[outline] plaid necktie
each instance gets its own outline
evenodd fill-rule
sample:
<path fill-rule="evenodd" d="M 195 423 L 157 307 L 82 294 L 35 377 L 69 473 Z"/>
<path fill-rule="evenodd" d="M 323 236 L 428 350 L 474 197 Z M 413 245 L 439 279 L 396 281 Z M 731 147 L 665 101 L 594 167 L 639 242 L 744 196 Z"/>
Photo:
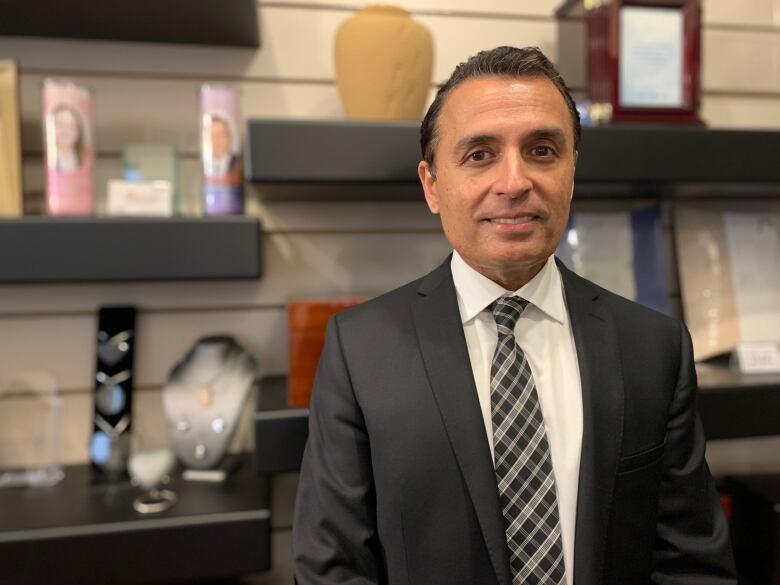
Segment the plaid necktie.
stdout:
<path fill-rule="evenodd" d="M 506 531 L 513 585 L 528 585 L 532 584 L 561 585 L 566 582 L 556 490 L 550 450 L 546 435 L 545 426 L 530 366 L 522 350 L 515 341 L 514 330 L 518 318 L 528 304 L 526 300 L 512 296 L 499 299 L 489 306 L 498 327 L 498 341 L 491 368 L 491 407 L 496 475 L 502 511 L 506 522 Z"/>

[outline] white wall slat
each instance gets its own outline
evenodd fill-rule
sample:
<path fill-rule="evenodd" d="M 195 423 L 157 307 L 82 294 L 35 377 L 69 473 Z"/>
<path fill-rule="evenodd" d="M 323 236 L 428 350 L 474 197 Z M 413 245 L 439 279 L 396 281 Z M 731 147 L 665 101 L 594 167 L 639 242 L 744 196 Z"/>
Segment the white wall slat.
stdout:
<path fill-rule="evenodd" d="M 707 31 L 702 37 L 702 84 L 705 90 L 765 92 L 774 92 L 780 101 L 780 29 L 775 34 L 765 34 L 746 31 L 718 30 Z"/>
<path fill-rule="evenodd" d="M 95 316 L 59 316 L 55 318 L 27 317 L 7 317 L 0 320 L 0 372 L 9 377 L 16 373 L 41 369 L 48 371 L 53 374 L 60 388 L 90 388 L 95 366 L 94 362 Z"/>
<path fill-rule="evenodd" d="M 737 98 L 729 96 L 702 96 L 701 116 L 712 128 L 737 129 L 772 130 L 780 130 L 780 98 L 775 99 L 767 98 Z"/>
<path fill-rule="evenodd" d="M 741 0 L 737 2 L 731 0 L 703 0 L 703 21 L 708 24 L 744 25 L 753 26 L 780 26 L 780 9 L 773 0 Z"/>

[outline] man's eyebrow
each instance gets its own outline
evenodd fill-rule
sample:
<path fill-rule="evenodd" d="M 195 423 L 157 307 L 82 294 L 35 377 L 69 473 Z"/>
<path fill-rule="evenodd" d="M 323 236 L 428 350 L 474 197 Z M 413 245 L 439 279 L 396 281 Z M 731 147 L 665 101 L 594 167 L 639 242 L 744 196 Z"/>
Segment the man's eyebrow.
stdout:
<path fill-rule="evenodd" d="M 567 140 L 567 136 L 563 129 L 553 126 L 551 127 L 544 127 L 533 130 L 529 135 L 529 138 L 534 139 L 548 139 L 561 142 L 565 144 Z"/>
<path fill-rule="evenodd" d="M 548 127 L 541 127 L 533 130 L 527 135 L 526 139 L 533 140 L 546 139 L 561 143 L 565 145 L 567 142 L 566 132 L 558 126 L 550 126 Z M 492 134 L 474 134 L 466 136 L 457 142 L 455 146 L 455 151 L 460 152 L 468 149 L 476 145 L 487 144 L 498 141 L 498 137 Z"/>
<path fill-rule="evenodd" d="M 475 134 L 464 137 L 455 144 L 455 151 L 457 152 L 469 149 L 473 146 L 480 144 L 485 144 L 497 141 L 498 140 L 496 136 L 491 134 Z"/>

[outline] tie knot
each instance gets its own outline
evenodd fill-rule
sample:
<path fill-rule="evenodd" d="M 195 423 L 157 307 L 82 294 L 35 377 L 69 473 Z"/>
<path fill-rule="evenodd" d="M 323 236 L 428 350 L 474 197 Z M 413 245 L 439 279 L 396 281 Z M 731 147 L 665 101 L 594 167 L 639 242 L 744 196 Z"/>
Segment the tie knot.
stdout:
<path fill-rule="evenodd" d="M 489 306 L 498 327 L 499 336 L 508 335 L 513 335 L 515 326 L 518 319 L 527 306 L 529 301 L 517 296 L 506 296 L 498 299 Z"/>

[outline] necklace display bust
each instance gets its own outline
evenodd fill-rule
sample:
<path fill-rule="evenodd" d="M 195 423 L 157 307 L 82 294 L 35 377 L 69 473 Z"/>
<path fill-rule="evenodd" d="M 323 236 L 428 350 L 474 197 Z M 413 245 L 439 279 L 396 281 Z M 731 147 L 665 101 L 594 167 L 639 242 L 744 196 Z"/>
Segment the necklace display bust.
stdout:
<path fill-rule="evenodd" d="M 193 469 L 210 469 L 219 465 L 235 432 L 241 413 L 257 376 L 257 363 L 254 357 L 229 336 L 211 336 L 199 339 L 179 363 L 175 365 L 163 390 L 163 404 L 174 451 L 181 462 L 187 467 Z"/>

